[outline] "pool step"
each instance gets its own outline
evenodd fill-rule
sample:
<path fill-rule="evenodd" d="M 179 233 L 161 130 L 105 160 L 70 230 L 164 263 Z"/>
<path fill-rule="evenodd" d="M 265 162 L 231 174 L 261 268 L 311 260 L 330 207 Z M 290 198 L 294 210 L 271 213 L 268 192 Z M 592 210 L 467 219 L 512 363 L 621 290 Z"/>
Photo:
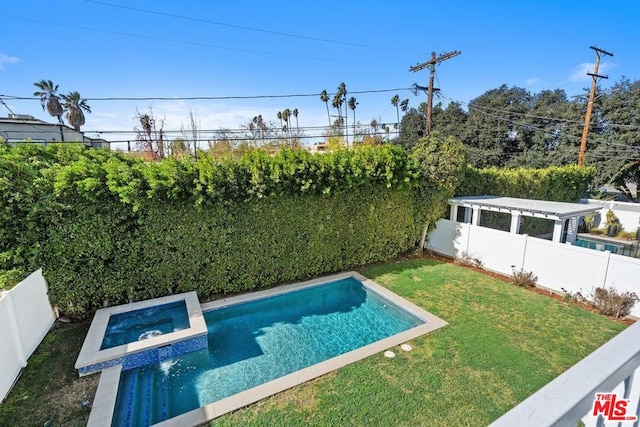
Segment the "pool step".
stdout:
<path fill-rule="evenodd" d="M 148 370 L 144 372 L 144 378 L 143 382 L 144 386 L 144 396 L 145 398 L 143 406 L 144 408 L 144 426 L 148 426 L 152 424 L 151 419 L 151 414 L 153 402 L 152 396 L 153 386 L 153 376 Z"/>
<path fill-rule="evenodd" d="M 133 370 L 128 377 L 129 381 L 128 384 L 128 388 L 124 388 L 128 391 L 127 400 L 127 409 L 125 423 L 127 427 L 132 425 L 132 419 L 134 411 L 134 397 L 138 374 L 137 370 Z"/>

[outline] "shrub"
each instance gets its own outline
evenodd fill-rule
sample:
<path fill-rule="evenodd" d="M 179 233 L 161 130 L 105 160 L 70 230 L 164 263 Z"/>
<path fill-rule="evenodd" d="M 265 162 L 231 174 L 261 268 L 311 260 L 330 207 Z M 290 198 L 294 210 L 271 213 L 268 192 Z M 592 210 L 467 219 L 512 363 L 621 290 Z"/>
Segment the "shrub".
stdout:
<path fill-rule="evenodd" d="M 15 268 L 8 270 L 0 270 L 0 290 L 9 290 L 26 278 L 28 274 L 22 270 Z"/>
<path fill-rule="evenodd" d="M 592 306 L 601 314 L 618 318 L 623 317 L 628 315 L 638 300 L 638 296 L 633 292 L 627 291 L 620 293 L 614 288 L 612 287 L 608 289 L 604 287 L 599 287 L 589 296 L 583 300 Z"/>
<path fill-rule="evenodd" d="M 429 204 L 416 198 L 413 189 L 423 180 L 437 180 L 439 176 L 421 177 L 417 164 L 400 147 L 384 146 L 344 150 L 314 156 L 302 150 L 282 150 L 273 156 L 261 151 L 250 151 L 238 160 L 201 155 L 198 161 L 169 159 L 151 164 L 112 152 L 61 147 L 0 150 L 0 181 L 2 228 L 0 235 L 3 269 L 42 265 L 52 302 L 65 314 L 78 318 L 87 317 L 106 300 L 114 304 L 196 289 L 203 300 L 352 268 L 367 263 L 389 259 L 414 247 L 425 215 L 433 215 Z"/>
<path fill-rule="evenodd" d="M 620 221 L 619 220 L 615 214 L 610 208 L 606 213 L 606 225 L 620 225 Z"/>
<path fill-rule="evenodd" d="M 596 170 L 591 167 L 580 167 L 573 165 L 559 167 L 555 166 L 539 169 L 528 168 L 500 169 L 496 168 L 478 169 L 468 165 L 464 170 L 464 177 L 456 190 L 456 195 L 462 196 L 481 195 L 494 195 L 507 197 L 528 198 L 542 200 L 577 202 L 595 178 Z"/>
<path fill-rule="evenodd" d="M 478 268 L 483 268 L 483 262 L 478 258 L 472 257 L 469 253 L 465 251 L 461 255 L 454 258 L 454 264 L 464 266 L 468 266 Z"/>
<path fill-rule="evenodd" d="M 533 288 L 537 281 L 537 277 L 531 272 L 524 271 L 523 269 L 517 270 L 516 271 L 515 266 L 512 266 L 512 275 L 510 279 L 510 283 L 520 287 L 529 288 Z"/>

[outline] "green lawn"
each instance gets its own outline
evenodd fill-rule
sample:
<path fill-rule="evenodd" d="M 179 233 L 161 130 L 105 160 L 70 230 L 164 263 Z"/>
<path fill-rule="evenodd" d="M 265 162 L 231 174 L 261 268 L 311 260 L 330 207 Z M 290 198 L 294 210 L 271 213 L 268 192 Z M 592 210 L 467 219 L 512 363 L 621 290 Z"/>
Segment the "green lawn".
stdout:
<path fill-rule="evenodd" d="M 0 426 L 43 426 L 45 422 L 50 421 L 52 426 L 85 426 L 88 420 L 89 410 L 82 406 L 82 400 L 88 399 L 92 401 L 97 387 L 99 375 L 79 378 L 74 365 L 90 324 L 68 324 L 56 323 L 35 352 L 29 359 L 27 366 L 8 396 L 0 406 Z"/>
<path fill-rule="evenodd" d="M 210 424 L 217 426 L 300 426 L 367 425 L 434 426 L 487 425 L 623 329 L 624 325 L 574 306 L 511 285 L 473 270 L 435 260 L 413 260 L 393 262 L 361 269 L 361 273 L 449 322 L 448 326 L 411 342 L 415 350 L 406 353 L 395 347 L 396 358 L 388 359 L 379 354 L 220 418 Z M 0 425 L 41 425 L 51 419 L 53 425 L 85 425 L 88 412 L 79 404 L 85 394 L 94 394 L 98 375 L 78 379 L 73 367 L 88 325 L 72 325 L 55 328 L 32 357 L 27 368 L 6 401 L 0 407 Z"/>
<path fill-rule="evenodd" d="M 341 425 L 380 426 L 384 425 L 417 426 L 478 426 L 487 425 L 622 330 L 624 325 L 556 300 L 519 288 L 478 272 L 451 264 L 433 260 L 417 260 L 392 263 L 361 269 L 364 275 L 449 322 L 448 326 L 411 342 L 415 349 L 407 354 L 396 348 L 396 359 L 387 359 L 380 354 L 348 366 L 316 380 L 294 388 L 211 422 L 216 426 L 326 426 Z"/>

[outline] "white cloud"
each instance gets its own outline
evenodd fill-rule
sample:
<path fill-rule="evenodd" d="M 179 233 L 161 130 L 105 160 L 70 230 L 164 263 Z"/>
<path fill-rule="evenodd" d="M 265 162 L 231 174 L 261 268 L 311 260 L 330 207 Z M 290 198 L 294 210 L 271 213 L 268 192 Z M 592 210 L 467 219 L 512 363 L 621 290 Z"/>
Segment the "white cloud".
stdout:
<path fill-rule="evenodd" d="M 246 103 L 236 104 L 224 102 L 199 103 L 194 104 L 181 100 L 165 100 L 136 106 L 141 113 L 147 113 L 151 107 L 156 120 L 165 119 L 164 129 L 168 132 L 166 136 L 170 139 L 181 136 L 180 131 L 182 125 L 189 129 L 189 108 L 193 109 L 195 120 L 199 122 L 203 138 L 213 137 L 214 131 L 220 129 L 238 129 L 244 124 L 248 124 L 252 117 L 261 114 L 266 122 L 273 121 L 275 125 L 279 125 L 276 118 L 278 108 L 271 106 L 258 105 L 254 106 Z M 112 141 L 125 141 L 112 144 L 112 149 L 126 149 L 128 140 L 133 145 L 136 137 L 134 129 L 138 124 L 135 119 L 136 107 L 130 104 L 110 105 L 99 103 L 91 105 L 93 113 L 86 115 L 86 123 L 83 129 L 89 137 L 100 137 Z M 327 122 L 326 112 L 323 106 L 304 108 L 300 115 L 299 120 L 300 127 L 311 126 L 325 126 Z"/>
<path fill-rule="evenodd" d="M 569 81 L 573 82 L 577 82 L 590 81 L 592 77 L 586 74 L 588 73 L 593 73 L 594 69 L 594 63 L 582 63 L 574 67 L 573 71 L 569 77 Z M 601 62 L 599 67 L 598 74 L 604 74 L 608 71 L 616 67 L 616 65 L 612 62 L 606 61 Z"/>
<path fill-rule="evenodd" d="M 541 79 L 536 77 L 532 77 L 525 80 L 525 84 L 528 86 L 531 86 L 541 82 Z"/>
<path fill-rule="evenodd" d="M 12 64 L 16 63 L 20 61 L 20 58 L 15 57 L 6 55 L 2 53 L 0 53 L 0 70 L 4 69 L 4 64 Z"/>

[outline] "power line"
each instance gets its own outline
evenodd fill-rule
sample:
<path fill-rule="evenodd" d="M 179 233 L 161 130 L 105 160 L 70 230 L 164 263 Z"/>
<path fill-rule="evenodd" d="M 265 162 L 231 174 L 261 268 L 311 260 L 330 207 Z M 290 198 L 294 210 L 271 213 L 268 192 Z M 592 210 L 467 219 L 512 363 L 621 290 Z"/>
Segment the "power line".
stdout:
<path fill-rule="evenodd" d="M 239 48 L 217 45 L 206 43 L 181 40 L 131 33 L 100 29 L 88 27 L 58 23 L 36 19 L 0 14 L 0 17 L 19 20 L 41 24 L 56 26 L 86 31 L 89 31 L 135 38 L 157 41 L 218 49 L 248 53 L 269 55 L 273 56 L 286 57 L 344 64 L 345 60 L 317 57 L 304 56 L 284 53 L 264 51 L 251 49 Z M 381 65 L 382 64 L 360 63 L 363 64 L 373 66 Z"/>
<path fill-rule="evenodd" d="M 523 113 L 493 108 L 485 106 L 481 106 L 482 109 L 513 115 L 515 115 L 553 121 L 576 124 L 583 128 L 584 125 L 584 121 L 572 120 L 538 115 L 527 113 Z M 606 120 L 604 120 L 602 124 L 611 127 L 633 129 L 640 129 L 640 125 L 614 123 Z M 439 94 L 440 97 L 445 99 L 468 107 L 471 105 L 471 101 L 469 102 L 461 101 Z"/>
<path fill-rule="evenodd" d="M 110 7 L 124 9 L 149 14 L 202 23 L 230 28 L 275 35 L 306 40 L 356 47 L 370 49 L 410 53 L 416 53 L 399 49 L 349 42 L 341 40 L 336 40 L 284 32 L 257 28 L 197 18 L 186 16 L 167 13 L 152 10 L 120 5 L 94 0 L 84 0 L 85 2 L 97 4 Z"/>
<path fill-rule="evenodd" d="M 285 98 L 308 97 L 319 97 L 321 93 L 308 93 L 306 94 L 263 95 L 231 96 L 204 96 L 182 97 L 92 97 L 82 98 L 88 101 L 142 101 L 191 100 L 233 100 L 256 99 L 272 99 Z M 360 94 L 379 93 L 403 91 L 407 91 L 411 88 L 396 88 L 392 89 L 385 89 L 354 91 L 350 91 L 351 94 Z M 0 94 L 1 97 L 14 100 L 39 100 L 39 98 L 31 96 L 26 97 L 22 96 L 6 95 Z M 335 95 L 330 92 L 329 95 Z"/>
<path fill-rule="evenodd" d="M 443 95 L 439 95 L 443 98 L 461 105 L 466 105 L 470 109 L 472 108 L 493 111 L 506 114 L 547 120 L 564 123 L 575 124 L 573 127 L 583 127 L 584 122 L 575 120 L 561 119 L 553 117 L 541 116 L 533 114 L 521 113 L 514 111 L 502 110 L 498 108 L 493 108 L 484 106 L 480 107 L 475 106 L 471 107 L 471 102 L 460 101 Z M 611 127 L 633 129 L 640 129 L 640 125 L 629 125 L 614 123 L 606 121 L 603 124 Z M 528 124 L 526 126 L 532 126 L 534 125 Z M 627 144 L 619 144 L 625 146 Z"/>
<path fill-rule="evenodd" d="M 460 54 L 460 51 L 454 51 L 439 55 L 437 58 L 435 52 L 431 52 L 431 59 L 427 61 L 409 68 L 410 72 L 415 72 L 420 71 L 426 68 L 430 69 L 430 74 L 428 90 L 428 98 L 426 120 L 426 132 L 427 136 L 431 132 L 432 124 L 432 114 L 433 94 L 434 90 L 440 91 L 434 87 L 435 66 L 446 60 L 447 60 Z"/>

